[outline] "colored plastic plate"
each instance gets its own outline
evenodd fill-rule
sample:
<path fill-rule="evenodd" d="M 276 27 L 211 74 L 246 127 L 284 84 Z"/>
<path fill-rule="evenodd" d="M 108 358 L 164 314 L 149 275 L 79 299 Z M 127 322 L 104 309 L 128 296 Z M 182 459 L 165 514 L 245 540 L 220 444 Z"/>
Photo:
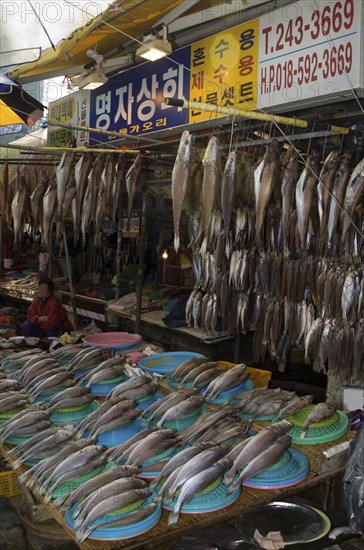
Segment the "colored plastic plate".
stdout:
<path fill-rule="evenodd" d="M 309 472 L 309 463 L 307 457 L 301 452 L 291 447 L 287 452 L 290 458 L 288 461 L 284 462 L 286 459 L 286 452 L 284 455 L 279 461 L 266 470 L 244 482 L 243 485 L 253 488 L 266 489 L 271 489 L 287 487 L 298 483 L 304 480 L 307 476 Z"/>
<path fill-rule="evenodd" d="M 202 411 L 201 407 L 187 414 L 175 419 L 164 422 L 162 429 L 173 429 L 177 431 L 181 431 L 187 428 L 196 422 L 200 415 Z M 161 417 L 158 417 L 149 424 L 150 427 L 156 427 L 157 424 Z"/>
<path fill-rule="evenodd" d="M 112 462 L 107 463 L 107 464 L 100 466 L 85 474 L 81 476 L 76 477 L 64 483 L 54 491 L 52 495 L 52 499 L 59 498 L 69 493 L 75 489 L 83 483 L 105 471 L 109 469 L 113 464 Z"/>
<path fill-rule="evenodd" d="M 104 397 L 108 395 L 111 391 L 125 379 L 125 375 L 121 374 L 120 376 L 115 378 L 106 380 L 102 382 L 96 384 L 92 384 L 89 389 L 92 394 L 99 397 Z M 87 384 L 81 382 L 80 385 L 84 386 Z"/>
<path fill-rule="evenodd" d="M 292 438 L 292 443 L 306 445 L 320 444 L 336 440 L 346 434 L 350 426 L 350 422 L 346 414 L 338 410 L 332 417 L 320 422 L 314 424 L 310 426 L 305 437 L 301 439 L 302 428 L 308 415 L 316 405 L 309 405 L 292 415 L 287 416 L 286 419 L 292 423 L 293 427 L 288 433 Z"/>
<path fill-rule="evenodd" d="M 63 425 L 80 422 L 100 406 L 98 402 L 95 400 L 88 404 L 84 405 L 80 408 L 67 411 L 59 409 L 53 411 L 50 418 L 51 422 L 55 425 Z"/>
<path fill-rule="evenodd" d="M 240 516 L 238 529 L 243 536 L 252 541 L 254 540 L 254 532 L 257 528 L 264 537 L 271 531 L 279 531 L 282 537 L 285 546 L 296 544 L 309 543 L 324 537 L 329 531 L 331 527 L 330 521 L 328 517 L 320 511 L 310 506 L 298 504 L 290 502 L 274 502 L 262 506 L 252 511 Z"/>
<path fill-rule="evenodd" d="M 244 382 L 226 391 L 221 393 L 214 399 L 210 399 L 206 396 L 206 402 L 209 404 L 220 404 L 225 403 L 233 399 L 236 394 L 241 393 L 245 391 L 250 391 L 255 388 L 254 383 L 249 379 Z"/>
<path fill-rule="evenodd" d="M 132 437 L 137 433 L 146 429 L 148 427 L 142 425 L 142 420 L 138 418 L 132 422 L 127 425 L 111 431 L 106 431 L 97 436 L 96 440 L 98 444 L 103 445 L 107 447 L 112 447 L 123 443 Z"/>
<path fill-rule="evenodd" d="M 175 352 L 163 353 L 145 357 L 139 361 L 138 366 L 143 370 L 147 372 L 154 372 L 162 375 L 167 374 L 174 371 L 181 364 L 189 359 L 194 358 L 200 358 L 205 356 L 198 353 L 190 352 L 179 352 Z"/>
<path fill-rule="evenodd" d="M 95 540 L 121 540 L 137 536 L 149 530 L 158 523 L 162 513 L 162 509 L 159 503 L 155 511 L 155 512 L 143 520 L 123 527 L 107 527 L 106 521 L 114 521 L 126 517 L 137 510 L 134 510 L 130 512 L 117 514 L 108 514 L 103 516 L 95 521 L 94 524 L 96 528 L 88 538 Z M 74 522 L 72 517 L 72 513 L 77 504 L 75 504 L 72 508 L 66 511 L 65 516 L 65 520 L 70 527 L 74 529 Z M 152 502 L 152 497 L 148 497 L 141 507 Z"/>
<path fill-rule="evenodd" d="M 137 400 L 136 403 L 136 408 L 142 411 L 146 410 L 148 407 L 160 399 L 164 397 L 164 393 L 163 395 L 162 393 L 157 391 L 157 392 L 150 396 L 142 400 Z"/>
<path fill-rule="evenodd" d="M 191 513 L 195 514 L 212 512 L 226 507 L 230 505 L 238 499 L 240 495 L 241 489 L 239 486 L 233 493 L 228 493 L 226 485 L 221 481 L 219 485 L 208 492 L 202 492 L 198 494 L 189 502 L 183 505 L 181 511 L 183 513 Z M 172 510 L 177 501 L 176 497 L 169 505 L 163 505 L 164 508 L 168 510 Z"/>
<path fill-rule="evenodd" d="M 87 345 L 92 346 L 99 346 L 118 349 L 126 349 L 133 346 L 141 340 L 141 335 L 124 332 L 104 332 L 90 335 L 83 338 L 83 342 Z"/>

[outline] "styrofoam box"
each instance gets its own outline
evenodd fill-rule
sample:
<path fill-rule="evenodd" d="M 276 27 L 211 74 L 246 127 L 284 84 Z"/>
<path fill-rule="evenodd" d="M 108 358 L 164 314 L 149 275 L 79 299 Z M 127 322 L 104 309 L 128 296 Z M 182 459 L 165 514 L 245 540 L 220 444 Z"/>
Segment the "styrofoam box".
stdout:
<path fill-rule="evenodd" d="M 343 408 L 347 411 L 351 411 L 364 408 L 364 382 L 362 382 L 358 385 L 354 386 L 343 386 Z"/>

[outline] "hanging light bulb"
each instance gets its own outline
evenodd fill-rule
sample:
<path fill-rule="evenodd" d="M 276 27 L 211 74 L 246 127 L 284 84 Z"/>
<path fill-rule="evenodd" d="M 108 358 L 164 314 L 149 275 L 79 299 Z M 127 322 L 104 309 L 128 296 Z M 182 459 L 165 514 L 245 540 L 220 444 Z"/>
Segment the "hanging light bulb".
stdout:
<path fill-rule="evenodd" d="M 168 251 L 165 249 L 162 254 L 162 258 L 165 260 L 169 259 L 168 258 Z"/>

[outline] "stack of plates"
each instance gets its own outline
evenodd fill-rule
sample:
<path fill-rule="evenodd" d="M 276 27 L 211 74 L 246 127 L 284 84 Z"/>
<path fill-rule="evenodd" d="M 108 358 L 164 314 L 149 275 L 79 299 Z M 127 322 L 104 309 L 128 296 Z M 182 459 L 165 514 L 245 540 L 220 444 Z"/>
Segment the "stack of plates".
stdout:
<path fill-rule="evenodd" d="M 304 454 L 290 447 L 282 456 L 278 461 L 265 471 L 251 478 L 242 484 L 245 486 L 258 489 L 274 489 L 292 486 L 298 484 L 306 478 L 309 472 L 309 463 L 307 458 Z"/>
<path fill-rule="evenodd" d="M 339 410 L 331 417 L 322 421 L 311 425 L 305 437 L 301 438 L 302 429 L 305 421 L 308 415 L 315 407 L 315 405 L 308 405 L 299 411 L 285 418 L 292 423 L 293 427 L 288 433 L 292 438 L 292 443 L 298 444 L 309 445 L 320 444 L 333 441 L 343 436 L 349 430 L 350 422 L 346 414 Z"/>
<path fill-rule="evenodd" d="M 141 339 L 141 335 L 124 332 L 107 332 L 103 333 L 99 333 L 86 336 L 83 341 L 86 345 L 104 347 L 119 350 L 129 349 L 138 343 Z"/>
<path fill-rule="evenodd" d="M 227 488 L 220 477 L 219 479 L 203 491 L 199 493 L 189 502 L 183 505 L 181 511 L 182 513 L 191 514 L 195 514 L 212 512 L 226 507 L 230 505 L 238 499 L 240 495 L 241 489 L 239 486 L 234 492 L 230 493 L 227 492 Z M 164 508 L 168 510 L 172 510 L 177 502 L 177 496 L 169 505 L 163 505 Z M 159 489 L 158 485 L 156 490 Z"/>
<path fill-rule="evenodd" d="M 132 437 L 137 433 L 146 429 L 146 426 L 142 426 L 142 420 L 138 418 L 126 425 L 114 430 L 104 432 L 97 436 L 96 440 L 97 444 L 103 445 L 107 447 L 112 447 L 123 443 L 128 440 Z M 87 431 L 85 436 L 87 438 Z"/>
<path fill-rule="evenodd" d="M 108 521 L 114 521 L 126 517 L 146 505 L 152 502 L 152 497 L 149 497 L 145 502 L 136 508 L 134 507 L 125 508 L 125 511 L 121 510 L 116 513 L 105 515 L 95 521 L 93 525 L 97 526 L 90 536 L 89 539 L 100 540 L 121 540 L 137 536 L 149 530 L 155 525 L 157 524 L 161 516 L 162 510 L 160 505 L 158 505 L 154 513 L 145 519 L 136 523 L 133 523 L 124 527 L 102 527 Z M 73 529 L 75 527 L 72 514 L 77 505 L 77 502 L 72 508 L 66 511 L 65 515 L 65 519 L 68 525 Z"/>
<path fill-rule="evenodd" d="M 147 372 L 151 372 L 156 373 L 162 375 L 166 375 L 172 372 L 180 365 L 189 359 L 194 358 L 200 358 L 205 356 L 198 353 L 190 352 L 181 352 L 168 352 L 145 357 L 139 361 L 138 366 L 143 370 Z"/>
<path fill-rule="evenodd" d="M 209 404 L 220 404 L 228 402 L 233 401 L 235 395 L 246 391 L 250 391 L 255 388 L 254 383 L 249 379 L 225 392 L 221 392 L 216 398 L 212 399 L 206 398 L 206 402 Z"/>
<path fill-rule="evenodd" d="M 80 422 L 93 412 L 99 407 L 99 403 L 95 400 L 94 400 L 89 403 L 72 407 L 62 408 L 56 409 L 52 411 L 50 419 L 54 425 L 66 425 Z"/>

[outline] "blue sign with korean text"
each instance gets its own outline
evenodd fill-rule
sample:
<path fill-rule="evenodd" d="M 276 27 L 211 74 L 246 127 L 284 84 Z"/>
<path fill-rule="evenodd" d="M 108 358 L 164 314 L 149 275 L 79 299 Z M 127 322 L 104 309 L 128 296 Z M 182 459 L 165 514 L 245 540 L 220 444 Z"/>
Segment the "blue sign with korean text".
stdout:
<path fill-rule="evenodd" d="M 165 58 L 155 62 L 149 62 L 122 72 L 109 79 L 107 84 L 91 92 L 90 127 L 111 131 L 116 131 L 122 134 L 140 135 L 181 125 L 186 124 L 188 120 L 188 110 L 169 106 L 163 103 L 164 97 L 189 97 L 190 75 L 189 69 L 190 63 L 190 47 L 186 46 L 172 53 L 169 59 Z M 115 138 L 103 134 L 90 133 L 90 144 L 94 145 Z"/>

